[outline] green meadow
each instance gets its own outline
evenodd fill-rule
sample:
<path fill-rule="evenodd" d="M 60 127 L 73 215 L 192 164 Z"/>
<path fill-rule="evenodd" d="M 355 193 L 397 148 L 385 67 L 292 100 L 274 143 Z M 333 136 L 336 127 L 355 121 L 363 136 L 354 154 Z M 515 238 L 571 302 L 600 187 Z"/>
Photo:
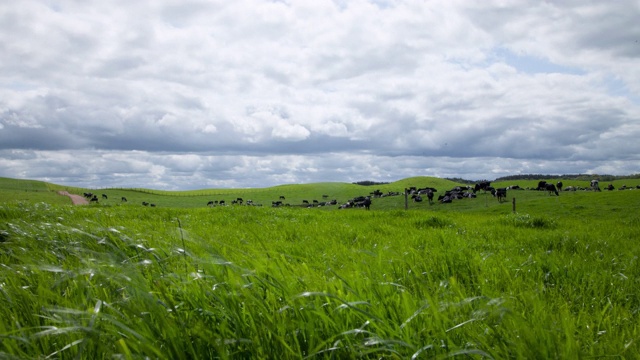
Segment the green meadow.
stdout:
<path fill-rule="evenodd" d="M 398 192 L 413 186 L 438 188 L 437 195 L 459 184 L 445 179 L 417 177 L 377 186 L 331 183 L 285 185 L 261 189 L 212 189 L 184 192 L 170 192 L 147 189 L 81 189 L 41 182 L 0 178 L 0 358 L 119 359 L 535 359 L 640 358 L 640 189 L 629 190 L 564 192 L 552 197 L 546 191 L 509 190 L 505 203 L 480 191 L 475 199 L 454 200 L 452 204 L 405 202 L 404 196 L 374 197 L 371 210 L 300 206 L 303 200 L 338 200 L 338 204 L 373 191 Z M 61 189 L 77 194 L 89 191 L 108 196 L 97 204 L 73 206 L 68 198 L 55 194 Z M 260 205 L 207 206 L 207 201 L 231 201 L 240 197 Z M 494 183 L 496 187 L 516 185 L 535 189 L 537 180 Z M 611 181 L 615 187 L 640 185 L 639 178 Z M 565 181 L 564 186 L 588 187 L 588 181 Z M 271 207 L 283 195 L 285 206 Z M 141 206 L 142 201 L 154 203 L 156 207 Z"/>

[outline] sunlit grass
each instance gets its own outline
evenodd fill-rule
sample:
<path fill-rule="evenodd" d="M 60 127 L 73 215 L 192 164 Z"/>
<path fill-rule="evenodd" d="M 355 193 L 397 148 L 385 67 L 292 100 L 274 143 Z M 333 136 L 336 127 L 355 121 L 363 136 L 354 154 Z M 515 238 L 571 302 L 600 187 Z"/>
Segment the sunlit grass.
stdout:
<path fill-rule="evenodd" d="M 575 358 L 613 356 L 632 359 L 640 355 L 638 346 L 640 255 L 638 215 L 628 214 L 622 219 L 586 211 L 580 216 L 560 216 L 551 207 L 532 213 L 506 213 L 353 210 L 329 212 L 295 208 L 220 207 L 209 209 L 146 208 L 138 206 L 57 206 L 42 204 L 0 204 L 0 230 L 5 234 L 0 249 L 0 357 L 120 358 L 435 358 L 462 355 L 479 358 Z"/>

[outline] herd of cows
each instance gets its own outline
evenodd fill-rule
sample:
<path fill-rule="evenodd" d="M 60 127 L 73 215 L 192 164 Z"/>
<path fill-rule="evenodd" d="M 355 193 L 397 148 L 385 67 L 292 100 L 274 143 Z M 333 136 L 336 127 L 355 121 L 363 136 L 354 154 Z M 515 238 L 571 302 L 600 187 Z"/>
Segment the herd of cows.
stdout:
<path fill-rule="evenodd" d="M 562 180 L 555 184 L 539 180 L 537 188 L 523 188 L 516 185 L 499 188 L 494 188 L 488 180 L 477 183 L 473 186 L 457 186 L 443 193 L 435 199 L 435 194 L 438 190 L 431 187 L 420 188 L 414 187 L 409 188 L 402 192 L 390 192 L 384 193 L 379 190 L 372 191 L 366 196 L 359 196 L 348 200 L 340 205 L 336 199 L 328 200 L 329 195 L 322 195 L 323 201 L 313 200 L 304 200 L 298 205 L 287 203 L 285 196 L 280 196 L 278 200 L 272 201 L 271 206 L 276 207 L 286 206 L 313 207 L 333 206 L 338 205 L 339 209 L 358 208 L 370 209 L 373 198 L 381 198 L 389 196 L 399 196 L 404 195 L 413 202 L 421 202 L 425 199 L 431 204 L 438 202 L 444 204 L 467 198 L 476 198 L 478 192 L 489 193 L 500 202 L 506 201 L 507 191 L 512 190 L 527 190 L 546 191 L 551 195 L 559 196 L 559 191 L 601 191 L 599 180 L 592 180 L 589 187 L 581 187 L 573 186 L 563 187 Z M 228 203 L 224 200 L 212 200 L 207 203 L 208 207 L 235 205 L 262 206 L 262 204 L 240 198 L 236 198 Z M 84 193 L 84 197 L 91 203 L 98 203 L 99 199 L 97 194 L 89 193 Z M 155 204 L 143 201 L 142 206 L 156 207 Z M 616 188 L 610 183 L 604 188 L 610 191 Z M 107 194 L 101 194 L 102 199 L 108 199 Z M 121 197 L 121 202 L 127 202 L 126 197 Z M 624 185 L 619 190 L 630 189 Z M 640 189 L 640 184 L 635 187 Z"/>

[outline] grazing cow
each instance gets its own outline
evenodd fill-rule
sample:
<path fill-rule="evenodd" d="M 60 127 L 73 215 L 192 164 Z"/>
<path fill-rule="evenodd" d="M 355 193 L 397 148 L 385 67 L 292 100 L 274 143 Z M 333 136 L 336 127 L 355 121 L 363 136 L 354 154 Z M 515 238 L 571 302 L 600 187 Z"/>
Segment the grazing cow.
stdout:
<path fill-rule="evenodd" d="M 93 197 L 93 194 L 91 193 L 85 193 L 87 192 L 83 193 L 84 197 L 89 199 Z"/>
<path fill-rule="evenodd" d="M 243 204 L 244 200 L 241 198 L 237 198 L 236 201 L 237 203 L 242 204 Z"/>
<path fill-rule="evenodd" d="M 430 190 L 427 192 L 427 196 L 429 204 L 433 204 L 434 192 L 435 191 Z"/>
<path fill-rule="evenodd" d="M 93 195 L 90 200 L 90 202 L 94 202 L 98 203 L 98 199 L 97 195 Z"/>
<path fill-rule="evenodd" d="M 108 198 L 106 194 L 102 194 L 102 198 L 104 199 L 108 199 Z"/>
<path fill-rule="evenodd" d="M 225 200 L 221 200 L 217 203 L 222 206 L 226 205 Z"/>
<path fill-rule="evenodd" d="M 142 204 L 143 206 L 147 206 L 150 204 L 147 202 L 143 201 Z"/>
<path fill-rule="evenodd" d="M 283 195 L 279 196 L 280 201 L 281 200 L 285 200 L 285 196 L 281 196 Z"/>
<path fill-rule="evenodd" d="M 150 207 L 156 207 L 156 204 L 152 203 L 148 205 L 152 206 Z"/>
<path fill-rule="evenodd" d="M 502 202 L 506 200 L 507 193 L 507 189 L 505 188 L 500 188 L 496 189 L 496 195 L 497 197 L 499 202 Z"/>
<path fill-rule="evenodd" d="M 209 201 L 207 204 L 207 206 L 211 207 L 214 206 L 214 201 Z"/>
<path fill-rule="evenodd" d="M 608 188 L 606 189 L 610 191 L 615 189 L 616 188 L 612 185 L 614 184 L 610 184 L 606 187 Z"/>
<path fill-rule="evenodd" d="M 497 198 L 499 202 L 504 202 L 502 201 L 506 200 L 507 192 L 507 188 L 500 188 L 496 189 L 493 189 L 491 192 L 494 197 L 498 197 Z"/>
<path fill-rule="evenodd" d="M 411 197 L 414 202 L 422 202 L 422 200 L 423 200 L 421 196 L 416 194 L 413 194 Z"/>
<path fill-rule="evenodd" d="M 591 189 L 595 191 L 601 191 L 601 189 L 599 187 L 599 181 L 594 179 L 595 180 L 591 180 Z"/>
<path fill-rule="evenodd" d="M 556 196 L 559 196 L 559 193 L 555 185 L 550 183 L 548 183 L 545 188 L 548 192 L 550 196 L 553 193 L 555 193 Z"/>
<path fill-rule="evenodd" d="M 490 187 L 490 182 L 488 181 L 481 181 L 483 182 L 476 183 L 474 189 L 473 188 L 474 193 L 478 191 L 479 190 L 488 191 Z"/>
<path fill-rule="evenodd" d="M 536 190 L 540 191 L 542 190 L 546 190 L 547 182 L 545 181 L 539 181 L 538 185 L 536 189 Z"/>
<path fill-rule="evenodd" d="M 366 210 L 370 210 L 371 200 L 369 196 L 367 196 L 363 202 L 363 204 L 366 209 Z"/>
<path fill-rule="evenodd" d="M 322 197 L 324 199 L 328 198 L 329 196 L 330 195 L 323 194 Z"/>
<path fill-rule="evenodd" d="M 556 185 L 558 191 L 562 191 L 563 186 L 563 182 L 562 181 L 558 181 Z"/>
<path fill-rule="evenodd" d="M 121 197 L 121 201 L 123 202 L 127 202 L 127 201 L 126 197 Z"/>
<path fill-rule="evenodd" d="M 282 201 L 272 201 L 272 207 L 278 207 L 283 205 Z"/>
<path fill-rule="evenodd" d="M 314 200 L 316 199 L 312 200 L 312 202 L 314 205 L 319 203 L 318 200 Z"/>
<path fill-rule="evenodd" d="M 302 200 L 302 203 L 305 204 L 309 204 L 309 201 L 307 200 Z"/>

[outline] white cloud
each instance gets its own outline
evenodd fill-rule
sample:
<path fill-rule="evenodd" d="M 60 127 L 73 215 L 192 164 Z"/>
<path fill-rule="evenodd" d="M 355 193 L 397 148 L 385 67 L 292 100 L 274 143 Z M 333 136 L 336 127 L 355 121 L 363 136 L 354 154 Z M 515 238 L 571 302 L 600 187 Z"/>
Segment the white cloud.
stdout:
<path fill-rule="evenodd" d="M 57 178 L 81 184 L 144 182 L 163 188 L 223 185 L 268 185 L 282 182 L 343 181 L 423 175 L 487 178 L 521 172 L 556 173 L 599 171 L 621 174 L 638 172 L 640 102 L 640 26 L 637 21 L 640 5 L 634 0 L 603 4 L 595 0 L 582 2 L 493 1 L 476 4 L 465 1 L 332 1 L 233 1 L 169 0 L 108 3 L 28 0 L 0 4 L 0 150 L 4 156 L 0 175 Z M 33 151 L 34 157 L 17 156 L 21 151 Z M 96 165 L 92 169 L 75 159 Z"/>
<path fill-rule="evenodd" d="M 305 127 L 298 124 L 290 124 L 283 122 L 273 128 L 272 133 L 271 133 L 273 137 L 285 140 L 294 141 L 300 141 L 305 139 L 309 137 L 310 133 Z"/>

